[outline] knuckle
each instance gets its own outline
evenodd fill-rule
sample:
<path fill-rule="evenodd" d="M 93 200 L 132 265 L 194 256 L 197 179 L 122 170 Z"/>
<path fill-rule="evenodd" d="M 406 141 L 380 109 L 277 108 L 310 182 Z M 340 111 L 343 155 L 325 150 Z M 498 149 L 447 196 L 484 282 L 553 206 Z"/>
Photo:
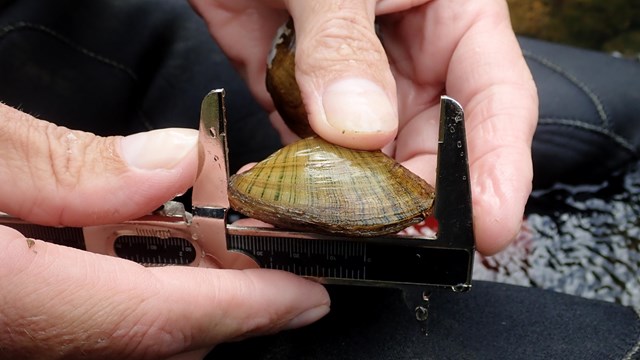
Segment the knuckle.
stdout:
<path fill-rule="evenodd" d="M 50 159 L 49 161 L 52 178 L 59 186 L 66 188 L 74 187 L 81 179 L 82 169 L 86 165 L 85 152 L 87 145 L 86 139 L 82 139 L 73 132 L 65 128 L 59 128 L 52 124 L 50 124 L 44 134 Z"/>
<path fill-rule="evenodd" d="M 112 146 L 106 143 L 107 138 L 98 137 L 92 134 L 61 127 L 48 123 L 44 132 L 44 137 L 49 158 L 49 171 L 51 178 L 55 183 L 57 187 L 67 190 L 75 188 L 84 182 L 84 177 L 102 173 L 112 164 L 112 160 L 115 156 Z"/>
<path fill-rule="evenodd" d="M 384 57 L 384 51 L 381 44 L 374 31 L 373 24 L 369 24 L 367 19 L 355 16 L 349 16 L 349 12 L 327 20 L 314 27 L 305 41 L 298 42 L 297 57 L 305 60 L 301 63 L 296 62 L 296 66 L 300 65 L 300 70 L 304 72 L 309 70 L 343 65 L 346 61 L 357 66 L 377 61 Z"/>

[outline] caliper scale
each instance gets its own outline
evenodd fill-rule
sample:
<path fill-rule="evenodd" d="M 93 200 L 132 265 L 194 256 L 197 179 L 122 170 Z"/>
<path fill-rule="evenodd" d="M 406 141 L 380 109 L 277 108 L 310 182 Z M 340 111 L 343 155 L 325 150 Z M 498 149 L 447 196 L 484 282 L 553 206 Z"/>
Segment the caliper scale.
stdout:
<path fill-rule="evenodd" d="M 228 175 L 224 90 L 220 89 L 209 93 L 203 100 L 199 133 L 199 170 L 192 197 L 193 208 L 189 213 L 180 202 L 171 201 L 150 215 L 124 223 L 78 228 L 42 226 L 25 222 L 7 215 L 0 216 L 0 224 L 15 228 L 25 236 L 85 250 L 132 260 L 147 266 L 179 265 L 236 269 L 261 268 L 284 270 L 328 284 L 346 284 L 420 289 L 420 294 L 427 288 L 447 288 L 458 292 L 470 289 L 475 245 L 474 241 L 471 199 L 463 109 L 455 100 L 445 96 L 441 98 L 436 192 L 434 214 L 438 227 L 436 236 L 395 235 L 371 238 L 356 238 L 268 228 L 237 226 L 227 222 L 229 204 L 227 192 Z"/>

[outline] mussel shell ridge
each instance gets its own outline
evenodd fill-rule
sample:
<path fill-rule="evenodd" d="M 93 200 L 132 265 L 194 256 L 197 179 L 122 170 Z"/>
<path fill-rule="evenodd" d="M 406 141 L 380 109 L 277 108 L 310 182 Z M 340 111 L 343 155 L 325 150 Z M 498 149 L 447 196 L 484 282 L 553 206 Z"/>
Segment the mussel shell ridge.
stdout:
<path fill-rule="evenodd" d="M 421 221 L 430 214 L 434 198 L 434 189 L 423 180 L 380 151 L 358 151 L 331 144 L 317 137 L 310 137 L 296 142 L 281 149 L 246 172 L 232 176 L 229 182 L 229 197 L 232 208 L 250 217 L 255 218 L 282 228 L 355 236 L 376 236 L 394 233 Z"/>

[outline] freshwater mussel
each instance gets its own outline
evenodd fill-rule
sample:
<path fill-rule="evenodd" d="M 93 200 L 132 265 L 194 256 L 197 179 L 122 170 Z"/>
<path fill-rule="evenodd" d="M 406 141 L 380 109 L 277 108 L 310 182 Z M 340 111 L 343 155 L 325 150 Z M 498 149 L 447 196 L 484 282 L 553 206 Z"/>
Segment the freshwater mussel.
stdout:
<path fill-rule="evenodd" d="M 367 151 L 348 149 L 328 142 L 313 134 L 308 123 L 294 73 L 295 35 L 290 20 L 279 32 L 269 58 L 267 74 L 267 87 L 279 112 L 289 127 L 303 139 L 286 146 L 245 172 L 231 176 L 229 183 L 229 197 L 232 208 L 250 217 L 261 220 L 281 228 L 353 236 L 377 236 L 394 233 L 421 221 L 431 213 L 434 197 L 433 187 L 381 151 Z"/>

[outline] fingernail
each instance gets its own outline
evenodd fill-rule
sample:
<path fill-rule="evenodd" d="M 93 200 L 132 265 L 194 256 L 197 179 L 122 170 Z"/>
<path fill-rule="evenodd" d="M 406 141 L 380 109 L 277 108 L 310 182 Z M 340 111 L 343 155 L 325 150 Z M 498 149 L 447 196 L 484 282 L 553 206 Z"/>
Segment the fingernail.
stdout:
<path fill-rule="evenodd" d="M 314 308 L 312 308 L 300 314 L 291 320 L 285 325 L 283 329 L 286 330 L 298 328 L 303 327 L 312 323 L 318 320 L 326 315 L 329 311 L 330 307 L 326 305 L 321 305 Z"/>
<path fill-rule="evenodd" d="M 386 93 L 380 86 L 369 80 L 358 78 L 342 79 L 328 86 L 324 91 L 322 100 L 327 122 L 342 133 L 383 132 L 393 131 L 397 125 L 397 111 Z"/>
<path fill-rule="evenodd" d="M 198 134 L 197 130 L 174 128 L 169 128 L 130 135 L 122 139 L 121 144 L 121 153 L 125 161 L 132 167 L 144 170 L 171 169 L 180 162 L 197 146 Z"/>

